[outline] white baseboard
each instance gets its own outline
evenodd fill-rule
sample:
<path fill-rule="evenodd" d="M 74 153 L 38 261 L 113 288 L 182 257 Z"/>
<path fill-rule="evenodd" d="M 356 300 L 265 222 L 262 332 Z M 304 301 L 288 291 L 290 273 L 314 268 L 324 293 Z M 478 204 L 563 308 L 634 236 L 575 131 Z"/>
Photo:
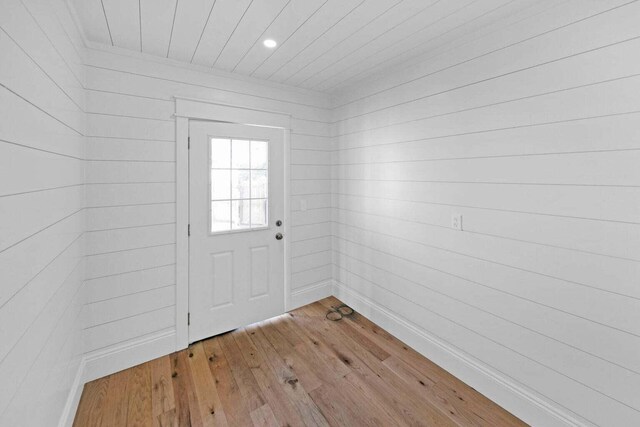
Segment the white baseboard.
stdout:
<path fill-rule="evenodd" d="M 79 365 L 64 408 L 57 427 L 72 427 L 83 390 L 84 383 L 85 359 L 83 357 Z"/>
<path fill-rule="evenodd" d="M 83 379 L 85 383 L 120 371 L 171 353 L 175 351 L 176 345 L 176 335 L 174 329 L 169 329 L 145 337 L 106 349 L 92 352 L 85 355 L 85 367 Z"/>
<path fill-rule="evenodd" d="M 519 385 L 478 361 L 461 352 L 387 310 L 366 297 L 350 289 L 343 284 L 334 281 L 333 287 L 335 296 L 419 352 L 423 355 L 521 419 L 533 426 L 564 427 L 586 427 L 585 423 Z"/>
<path fill-rule="evenodd" d="M 299 307 L 315 302 L 319 300 L 333 295 L 333 280 L 330 279 L 316 284 L 292 291 L 289 306 L 286 310 L 292 310 Z"/>
<path fill-rule="evenodd" d="M 169 329 L 142 338 L 104 349 L 85 354 L 79 366 L 64 409 L 58 424 L 59 427 L 72 427 L 82 393 L 84 384 L 94 380 L 120 371 L 171 353 L 175 351 L 176 341 L 175 329 Z"/>

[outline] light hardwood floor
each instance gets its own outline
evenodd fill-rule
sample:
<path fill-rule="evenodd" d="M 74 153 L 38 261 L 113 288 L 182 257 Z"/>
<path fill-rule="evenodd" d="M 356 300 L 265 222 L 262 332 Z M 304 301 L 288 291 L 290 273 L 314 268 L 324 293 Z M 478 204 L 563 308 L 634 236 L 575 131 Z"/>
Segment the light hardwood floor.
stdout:
<path fill-rule="evenodd" d="M 340 302 L 334 298 L 328 298 L 273 319 L 193 344 L 187 349 L 86 384 L 73 426 L 212 426 L 219 425 L 242 426 L 359 426 L 363 425 L 392 426 L 416 425 L 435 426 L 522 426 L 526 424 L 410 348 L 358 313 L 335 323 L 324 318 L 327 308 Z"/>

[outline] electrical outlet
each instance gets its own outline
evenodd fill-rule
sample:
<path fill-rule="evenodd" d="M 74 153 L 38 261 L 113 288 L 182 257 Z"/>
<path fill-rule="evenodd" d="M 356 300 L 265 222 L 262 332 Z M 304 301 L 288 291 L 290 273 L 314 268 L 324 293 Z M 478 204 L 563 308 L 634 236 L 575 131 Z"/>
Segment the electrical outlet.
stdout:
<path fill-rule="evenodd" d="M 453 213 L 451 219 L 451 227 L 454 229 L 461 231 L 463 230 L 462 225 L 462 214 L 457 213 Z"/>

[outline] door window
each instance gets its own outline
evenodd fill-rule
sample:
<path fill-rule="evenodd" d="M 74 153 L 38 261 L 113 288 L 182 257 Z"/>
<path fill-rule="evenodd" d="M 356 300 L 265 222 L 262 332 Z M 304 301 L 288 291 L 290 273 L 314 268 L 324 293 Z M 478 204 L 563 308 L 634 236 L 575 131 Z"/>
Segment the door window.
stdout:
<path fill-rule="evenodd" d="M 268 224 L 268 161 L 269 145 L 268 141 L 225 138 L 210 138 L 210 197 L 211 201 L 210 216 L 210 233 L 217 233 L 266 228 Z"/>

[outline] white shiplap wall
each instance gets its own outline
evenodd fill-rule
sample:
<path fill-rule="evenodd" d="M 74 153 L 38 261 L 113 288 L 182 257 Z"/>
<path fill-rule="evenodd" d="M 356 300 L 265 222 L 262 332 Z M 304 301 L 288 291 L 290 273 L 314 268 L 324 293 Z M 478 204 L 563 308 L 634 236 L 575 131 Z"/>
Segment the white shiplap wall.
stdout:
<path fill-rule="evenodd" d="M 174 96 L 183 96 L 288 113 L 292 113 L 291 164 L 292 278 L 292 301 L 297 304 L 308 303 L 331 292 L 331 185 L 330 176 L 329 99 L 324 95 L 212 72 L 208 69 L 113 49 L 89 48 L 86 61 L 87 83 L 88 138 L 86 182 L 87 202 L 87 305 L 85 311 L 84 331 L 89 359 L 110 350 L 159 336 L 170 337 L 175 327 L 175 142 Z M 139 359 L 130 359 L 118 368 L 175 350 L 169 346 L 158 346 L 155 351 L 159 354 L 146 354 Z M 307 200 L 307 211 L 300 211 L 300 201 Z"/>
<path fill-rule="evenodd" d="M 47 426 L 55 424 L 64 412 L 67 398 L 80 371 L 82 346 L 79 317 L 82 306 L 81 286 L 84 274 L 84 189 L 83 185 L 84 127 L 84 105 L 82 53 L 82 40 L 63 1 L 38 1 L 1 0 L 0 6 L 0 337 L 0 426 Z"/>
<path fill-rule="evenodd" d="M 479 34 L 468 34 L 453 43 L 406 63 L 404 68 L 375 76 L 336 95 L 333 128 L 333 224 L 334 272 L 339 297 L 367 313 L 464 379 L 476 379 L 450 356 L 456 354 L 498 379 L 514 385 L 567 419 L 586 425 L 611 426 L 640 425 L 640 137 L 640 3 L 617 1 L 553 1 L 529 16 L 519 15 Z M 534 425 L 551 425 L 555 422 L 492 390 L 484 380 L 470 383 Z M 450 228 L 453 213 L 462 213 L 464 233 Z M 444 357 L 428 340 L 437 342 L 450 353 Z"/>

